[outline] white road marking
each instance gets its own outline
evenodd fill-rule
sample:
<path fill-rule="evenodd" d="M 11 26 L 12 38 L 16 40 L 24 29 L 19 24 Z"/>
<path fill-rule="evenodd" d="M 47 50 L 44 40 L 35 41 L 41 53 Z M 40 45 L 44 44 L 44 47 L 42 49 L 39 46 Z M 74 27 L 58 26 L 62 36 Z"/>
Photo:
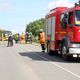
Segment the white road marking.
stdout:
<path fill-rule="evenodd" d="M 54 62 L 50 62 L 49 59 L 46 58 L 39 55 L 40 54 L 34 54 L 40 57 L 45 60 L 49 61 L 49 63 L 50 63 L 61 69 L 62 69 L 67 72 L 71 74 L 80 79 L 80 76 L 67 69 L 59 65 Z"/>
<path fill-rule="evenodd" d="M 80 76 L 73 72 L 59 65 L 54 62 L 49 61 L 49 60 L 49 59 L 46 58 L 38 54 L 33 53 L 36 55 L 40 57 L 45 60 L 46 60 L 50 63 L 63 70 L 67 72 L 80 79 Z M 28 49 L 28 51 L 32 51 L 34 50 Z M 36 53 L 37 53 L 37 52 L 36 51 Z"/>
<path fill-rule="evenodd" d="M 45 60 L 49 61 L 49 63 L 50 63 L 61 69 L 62 69 L 67 72 L 71 74 L 80 79 L 80 76 L 67 69 L 59 65 L 54 62 L 50 62 L 49 59 L 48 59 L 44 57 L 39 55 L 40 54 L 34 54 L 40 57 Z"/>

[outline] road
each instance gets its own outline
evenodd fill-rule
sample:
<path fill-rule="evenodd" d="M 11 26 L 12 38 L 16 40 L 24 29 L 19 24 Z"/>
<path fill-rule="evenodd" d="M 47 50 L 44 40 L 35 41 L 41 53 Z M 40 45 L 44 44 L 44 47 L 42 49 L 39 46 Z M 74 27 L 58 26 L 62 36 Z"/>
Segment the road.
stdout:
<path fill-rule="evenodd" d="M 40 45 L 32 44 L 16 44 L 12 47 L 6 47 L 6 43 L 0 43 L 0 80 L 80 80 L 80 62 L 78 62 L 74 60 L 69 62 L 62 60 L 60 56 L 55 56 L 57 55 L 50 56 L 46 54 L 48 53 L 41 53 L 41 50 Z"/>

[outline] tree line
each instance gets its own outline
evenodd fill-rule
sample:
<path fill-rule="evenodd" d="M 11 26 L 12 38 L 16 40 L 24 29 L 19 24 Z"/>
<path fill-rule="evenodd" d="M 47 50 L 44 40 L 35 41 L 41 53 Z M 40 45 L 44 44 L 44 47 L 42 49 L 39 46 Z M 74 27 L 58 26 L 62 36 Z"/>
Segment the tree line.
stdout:
<path fill-rule="evenodd" d="M 38 35 L 40 29 L 44 29 L 45 25 L 45 20 L 46 19 L 42 18 L 41 19 L 31 22 L 30 23 L 26 25 L 26 30 L 24 31 L 29 32 L 33 32 L 31 33 L 35 36 L 39 36 Z"/>

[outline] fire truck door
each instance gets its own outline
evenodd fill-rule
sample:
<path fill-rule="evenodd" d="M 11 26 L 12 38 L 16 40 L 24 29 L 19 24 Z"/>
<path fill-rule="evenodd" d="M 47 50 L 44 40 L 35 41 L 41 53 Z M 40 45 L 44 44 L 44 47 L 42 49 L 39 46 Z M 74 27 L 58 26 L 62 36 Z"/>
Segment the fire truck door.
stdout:
<path fill-rule="evenodd" d="M 54 45 L 55 41 L 54 43 L 55 39 L 55 16 L 51 18 L 51 50 L 54 50 Z"/>
<path fill-rule="evenodd" d="M 55 17 L 52 17 L 52 21 L 51 28 L 51 41 L 55 41 Z"/>

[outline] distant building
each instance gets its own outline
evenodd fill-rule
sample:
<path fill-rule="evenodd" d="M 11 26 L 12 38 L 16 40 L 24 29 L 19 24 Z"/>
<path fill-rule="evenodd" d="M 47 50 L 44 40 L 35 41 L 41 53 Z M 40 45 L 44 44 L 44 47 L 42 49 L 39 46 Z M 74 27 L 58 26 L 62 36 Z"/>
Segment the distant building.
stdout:
<path fill-rule="evenodd" d="M 11 33 L 11 31 L 3 31 L 2 40 L 6 41 L 7 39 L 8 41 L 8 37 Z"/>
<path fill-rule="evenodd" d="M 10 35 L 11 33 L 11 31 L 3 31 L 3 35 L 4 34 Z"/>

